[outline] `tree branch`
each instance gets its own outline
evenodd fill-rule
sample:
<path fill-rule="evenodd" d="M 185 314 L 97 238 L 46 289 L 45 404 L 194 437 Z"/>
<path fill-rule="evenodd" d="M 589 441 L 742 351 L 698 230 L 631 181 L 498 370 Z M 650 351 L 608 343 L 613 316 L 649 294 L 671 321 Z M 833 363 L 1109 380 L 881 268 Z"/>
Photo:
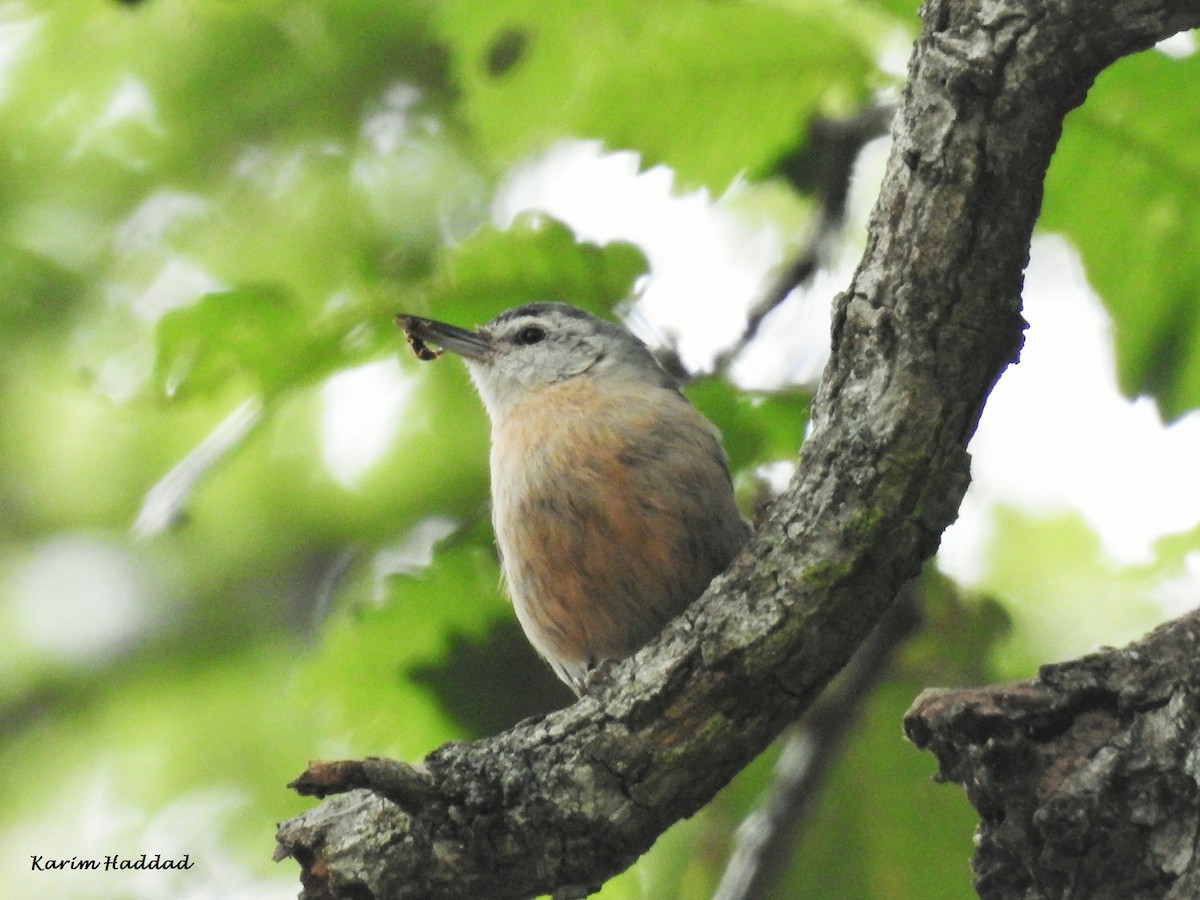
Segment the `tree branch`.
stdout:
<path fill-rule="evenodd" d="M 969 690 L 924 691 L 904 718 L 909 739 L 938 757 L 941 779 L 961 783 L 981 817 L 973 863 L 978 891 L 982 898 L 1043 897 L 1134 898 L 1192 898 L 1200 894 L 1200 856 L 1195 852 L 1200 828 L 1200 774 L 1195 750 L 1200 743 L 1200 678 L 1195 667 L 1200 638 L 1200 611 L 1166 624 L 1131 646 L 1044 668 L 1034 681 Z"/>
<path fill-rule="evenodd" d="M 326 803 L 280 826 L 277 840 L 302 866 L 303 897 L 385 898 L 582 896 L 633 862 L 672 823 L 695 812 L 811 703 L 937 546 L 942 530 L 953 520 L 969 479 L 968 442 L 990 387 L 1021 346 L 1019 294 L 1043 178 L 1066 112 L 1082 100 L 1095 74 L 1114 60 L 1200 21 L 1200 1 L 996 0 L 928 0 L 902 104 L 893 124 L 894 144 L 862 264 L 834 309 L 832 355 L 814 405 L 813 426 L 796 475 L 741 556 L 665 633 L 573 706 L 486 740 L 438 748 L 418 771 L 394 762 L 387 777 Z"/>

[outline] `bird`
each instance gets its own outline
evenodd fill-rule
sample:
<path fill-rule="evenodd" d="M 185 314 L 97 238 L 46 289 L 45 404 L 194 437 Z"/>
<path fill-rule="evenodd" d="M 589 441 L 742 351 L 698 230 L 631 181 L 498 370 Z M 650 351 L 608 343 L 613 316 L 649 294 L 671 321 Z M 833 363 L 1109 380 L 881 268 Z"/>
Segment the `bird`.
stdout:
<path fill-rule="evenodd" d="M 508 309 L 474 331 L 416 315 L 398 314 L 396 320 L 419 359 L 433 360 L 447 350 L 463 359 L 490 421 L 490 467 L 493 525 L 503 577 L 521 627 L 531 644 L 578 697 L 586 692 L 594 670 L 606 661 L 626 659 L 659 634 L 668 622 L 696 599 L 747 543 L 751 529 L 736 505 L 728 461 L 717 429 L 685 398 L 676 379 L 661 366 L 649 348 L 627 329 L 563 302 L 535 302 Z"/>

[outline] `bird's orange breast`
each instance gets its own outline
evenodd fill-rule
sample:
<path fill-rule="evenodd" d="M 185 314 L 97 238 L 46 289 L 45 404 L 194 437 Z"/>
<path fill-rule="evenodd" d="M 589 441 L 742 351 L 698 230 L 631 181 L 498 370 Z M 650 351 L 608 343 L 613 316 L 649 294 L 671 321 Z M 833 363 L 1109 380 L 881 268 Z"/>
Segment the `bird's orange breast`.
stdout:
<path fill-rule="evenodd" d="M 588 669 L 601 659 L 629 656 L 660 630 L 666 621 L 699 595 L 715 574 L 724 569 L 746 538 L 746 528 L 735 506 L 723 454 L 711 426 L 679 394 L 664 388 L 597 386 L 580 377 L 542 390 L 515 408 L 492 431 L 493 520 L 507 580 L 519 618 L 534 646 L 571 682 L 578 684 Z"/>

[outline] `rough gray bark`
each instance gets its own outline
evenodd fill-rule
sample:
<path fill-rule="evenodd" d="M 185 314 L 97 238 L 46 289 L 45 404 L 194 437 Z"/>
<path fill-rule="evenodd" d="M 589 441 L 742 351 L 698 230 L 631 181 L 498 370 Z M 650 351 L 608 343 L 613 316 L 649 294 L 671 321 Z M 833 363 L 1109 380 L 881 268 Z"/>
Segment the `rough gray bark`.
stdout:
<path fill-rule="evenodd" d="M 929 0 L 893 131 L 894 145 L 863 261 L 834 312 L 832 356 L 823 378 L 798 472 L 744 553 L 666 633 L 572 707 L 483 741 L 442 746 L 417 767 L 383 761 L 312 767 L 297 787 L 315 794 L 358 788 L 279 826 L 280 849 L 300 861 L 305 898 L 387 898 L 581 896 L 632 863 L 672 823 L 695 812 L 809 705 L 931 553 L 954 516 L 969 479 L 967 445 L 990 387 L 1021 346 L 1020 290 L 1044 175 L 1067 111 L 1082 101 L 1095 74 L 1115 60 L 1200 21 L 1200 0 L 961 0 Z"/>
<path fill-rule="evenodd" d="M 974 860 L 977 892 L 984 898 L 1088 898 L 1092 900 L 1139 900 L 1143 898 L 1194 898 L 1200 895 L 1200 673 L 1200 615 L 1199 611 L 1165 625 L 1131 646 L 1044 668 L 1033 681 L 969 690 L 929 690 L 920 695 L 905 718 L 906 733 L 917 746 L 931 750 L 939 760 L 941 778 L 962 784 L 981 817 Z"/>

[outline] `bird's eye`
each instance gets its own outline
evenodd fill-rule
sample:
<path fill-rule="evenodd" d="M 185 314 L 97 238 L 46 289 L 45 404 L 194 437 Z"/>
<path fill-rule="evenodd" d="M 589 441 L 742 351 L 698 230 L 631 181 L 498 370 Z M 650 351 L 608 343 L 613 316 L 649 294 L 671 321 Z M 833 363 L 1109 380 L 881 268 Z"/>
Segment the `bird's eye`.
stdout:
<path fill-rule="evenodd" d="M 542 327 L 535 325 L 530 325 L 524 327 L 517 332 L 515 336 L 516 343 L 520 345 L 530 345 L 538 343 L 546 337 L 546 331 Z"/>

